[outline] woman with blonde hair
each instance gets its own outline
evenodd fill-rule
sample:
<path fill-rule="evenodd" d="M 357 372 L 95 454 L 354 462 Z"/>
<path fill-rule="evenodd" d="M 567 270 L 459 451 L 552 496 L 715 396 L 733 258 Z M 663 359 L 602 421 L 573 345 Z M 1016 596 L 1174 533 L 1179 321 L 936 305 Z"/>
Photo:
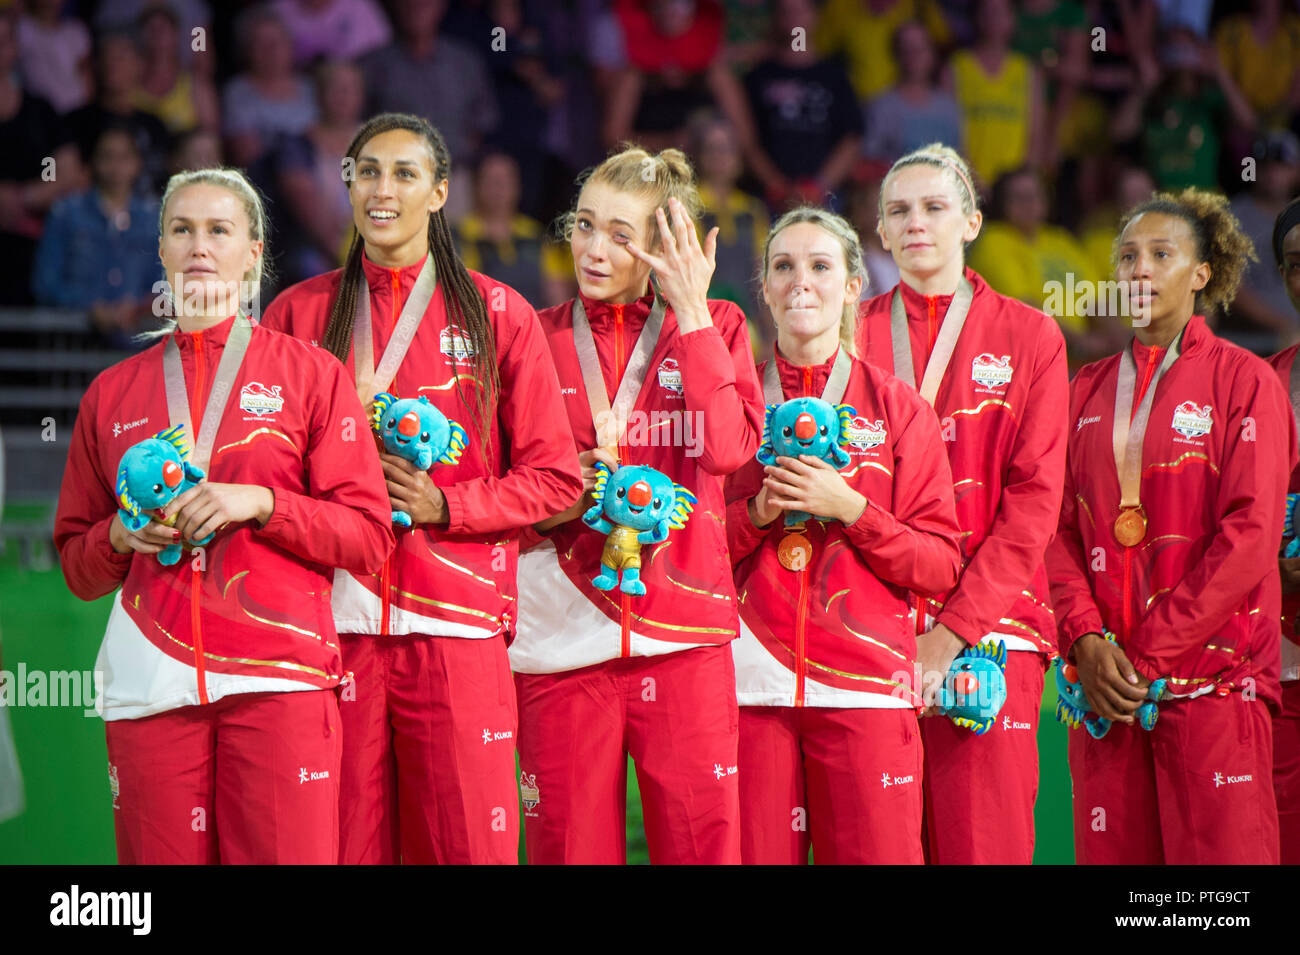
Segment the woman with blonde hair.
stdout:
<path fill-rule="evenodd" d="M 346 677 L 329 608 L 330 572 L 337 565 L 364 574 L 380 567 L 394 543 L 379 464 L 365 445 L 349 438 L 348 426 L 365 418 L 353 388 L 334 358 L 251 322 L 247 309 L 261 279 L 267 223 L 260 198 L 241 172 L 208 168 L 172 176 L 161 202 L 159 251 L 177 319 L 162 341 L 98 375 L 81 402 L 56 514 L 55 541 L 70 590 L 87 601 L 118 591 L 96 665 L 105 677 L 102 694 L 119 861 L 126 863 L 334 863 L 337 857 L 340 738 L 338 692 Z M 134 444 L 155 435 L 170 450 L 156 457 L 157 471 L 143 471 L 144 491 L 119 476 L 119 461 Z M 199 482 L 153 513 L 140 495 L 180 485 L 183 476 Z M 161 550 L 204 542 L 168 565 Z M 148 523 L 125 522 L 122 514 L 153 517 Z"/>
<path fill-rule="evenodd" d="M 671 148 L 655 155 L 631 146 L 611 155 L 586 177 L 566 225 L 580 292 L 574 300 L 541 312 L 588 490 L 596 486 L 598 463 L 612 470 L 634 465 L 653 467 L 695 495 L 693 513 L 665 541 L 643 547 L 638 561 L 642 595 L 594 586 L 606 538 L 580 521 L 590 497 L 537 528 L 545 537 L 520 563 L 520 632 L 511 650 L 520 710 L 519 747 L 527 849 L 530 862 L 624 862 L 627 756 L 636 762 L 651 862 L 739 863 L 740 853 L 735 684 L 729 642 L 737 633 L 737 604 L 726 549 L 723 478 L 755 455 L 763 411 L 744 314 L 734 304 L 705 298 L 715 264 L 716 228 L 701 244 L 693 226 L 700 209 L 693 171 L 683 153 Z"/>
<path fill-rule="evenodd" d="M 916 634 L 909 621 L 909 592 L 930 596 L 948 590 L 956 579 L 960 555 L 951 474 L 934 412 L 915 391 L 892 375 L 853 356 L 856 311 L 865 274 L 859 237 L 842 217 L 804 206 L 784 214 L 771 228 L 763 255 L 762 291 L 778 326 L 775 353 L 760 369 L 772 429 L 773 409 L 792 398 L 817 397 L 842 412 L 835 424 L 835 439 L 848 458 L 839 468 L 816 455 L 779 456 L 766 468 L 753 460 L 728 480 L 728 542 L 740 601 L 741 635 L 733 644 L 740 712 L 740 776 L 743 860 L 747 864 L 806 863 L 810 842 L 818 864 L 922 863 L 922 751 L 918 717 L 922 699 L 909 681 L 916 662 Z M 806 412 L 793 422 L 797 435 L 801 420 L 812 435 L 820 422 Z M 782 518 L 796 511 L 816 516 L 792 526 Z"/>
<path fill-rule="evenodd" d="M 881 185 L 878 232 L 901 272 L 898 286 L 861 304 L 858 339 L 861 357 L 916 387 L 938 416 L 953 476 L 963 555 L 956 585 L 938 596 L 915 596 L 913 620 L 923 689 L 937 686 L 958 653 L 989 638 L 1006 645 L 1008 699 L 991 731 L 977 736 L 945 719 L 923 718 L 927 860 L 940 864 L 1031 863 L 1034 839 L 1033 807 L 1038 787 L 1037 725 L 1046 667 L 1056 651 L 1043 555 L 1059 512 L 1063 476 L 1068 382 L 1064 341 L 1057 324 L 1043 312 L 999 294 L 965 264 L 965 247 L 978 236 L 983 219 L 968 163 L 951 148 L 935 143 L 897 159 Z"/>

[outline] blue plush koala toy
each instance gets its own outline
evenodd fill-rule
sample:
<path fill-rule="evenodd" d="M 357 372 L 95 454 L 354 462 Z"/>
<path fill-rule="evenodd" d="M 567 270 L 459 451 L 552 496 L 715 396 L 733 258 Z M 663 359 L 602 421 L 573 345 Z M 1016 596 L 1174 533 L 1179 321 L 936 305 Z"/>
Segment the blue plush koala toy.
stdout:
<path fill-rule="evenodd" d="M 635 596 L 645 595 L 646 587 L 639 577 L 641 544 L 661 543 L 667 539 L 670 530 L 682 528 L 697 501 L 695 495 L 657 470 L 646 466 L 624 466 L 613 472 L 601 462 L 597 462 L 598 477 L 593 492 L 596 503 L 584 513 L 582 520 L 590 527 L 608 535 L 601 556 L 601 573 L 591 581 L 595 587 L 608 592 L 618 585 L 622 592 Z"/>
<path fill-rule="evenodd" d="M 777 456 L 796 457 L 804 453 L 828 462 L 838 470 L 848 465 L 851 459 L 843 444 L 846 429 L 856 414 L 856 409 L 848 404 L 833 405 L 816 397 L 801 397 L 767 406 L 762 441 L 756 455 L 757 460 L 764 465 L 776 465 Z M 812 516 L 800 510 L 786 513 L 784 524 L 790 526 L 806 522 Z"/>
<path fill-rule="evenodd" d="M 967 648 L 955 658 L 937 695 L 936 706 L 957 725 L 970 730 L 976 735 L 982 735 L 990 730 L 1007 697 L 1005 670 L 1007 659 L 1005 642 L 986 640 L 976 646 Z"/>
<path fill-rule="evenodd" d="M 381 393 L 374 398 L 371 422 L 373 430 L 382 437 L 386 451 L 410 461 L 418 468 L 427 471 L 435 464 L 457 464 L 467 446 L 467 433 L 461 425 L 448 418 L 424 396 L 414 399 L 399 399 L 388 393 Z M 402 511 L 393 511 L 393 523 L 405 527 L 413 526 L 410 515 Z"/>
<path fill-rule="evenodd" d="M 135 533 L 153 521 L 173 527 L 176 517 L 162 518 L 163 509 L 176 497 L 199 483 L 205 477 L 204 472 L 189 463 L 189 445 L 184 425 L 177 424 L 128 448 L 119 462 L 116 487 L 120 518 L 124 526 Z M 159 562 L 165 565 L 174 565 L 180 560 L 182 545 L 178 543 L 164 547 L 157 555 Z M 210 534 L 201 540 L 188 542 L 197 546 L 207 544 L 215 535 Z"/>
<path fill-rule="evenodd" d="M 1074 730 L 1082 723 L 1093 738 L 1100 739 L 1106 735 L 1111 726 L 1111 720 L 1097 715 L 1086 695 L 1075 666 L 1058 657 L 1055 676 L 1058 693 L 1056 719 Z M 1156 703 L 1165 696 L 1167 680 L 1162 678 L 1154 681 L 1148 687 L 1146 701 L 1141 704 L 1136 713 L 1138 725 L 1146 731 L 1151 731 L 1157 723 L 1159 712 Z M 1109 642 L 1116 642 L 1115 635 L 1108 631 L 1103 635 Z"/>
<path fill-rule="evenodd" d="M 1291 493 L 1287 495 L 1285 506 L 1283 539 L 1288 541 L 1283 556 L 1289 558 L 1300 556 L 1300 538 L 1297 534 L 1297 507 L 1300 503 L 1300 493 Z"/>

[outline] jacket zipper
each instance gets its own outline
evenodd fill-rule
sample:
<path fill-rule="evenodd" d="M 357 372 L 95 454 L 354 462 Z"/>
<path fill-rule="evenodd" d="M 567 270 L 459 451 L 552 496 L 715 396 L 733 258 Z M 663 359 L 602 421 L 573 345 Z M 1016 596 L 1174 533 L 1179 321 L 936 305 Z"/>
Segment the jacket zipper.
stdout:
<path fill-rule="evenodd" d="M 209 702 L 206 686 L 206 669 L 204 659 L 203 639 L 200 606 L 201 606 L 201 587 L 200 570 L 191 560 L 191 585 L 190 589 L 191 611 L 191 631 L 194 647 L 196 678 L 199 702 L 202 706 Z M 204 396 L 206 370 L 204 360 L 203 342 L 201 332 L 192 333 L 195 352 L 196 384 L 196 395 L 200 409 L 205 409 Z M 189 435 L 191 446 L 197 441 L 197 435 Z"/>
<path fill-rule="evenodd" d="M 796 681 L 794 707 L 803 707 L 805 703 L 806 659 L 806 631 L 809 587 L 810 561 L 799 570 L 799 590 L 797 600 L 795 639 L 795 677 Z M 802 366 L 803 393 L 805 397 L 812 395 L 812 378 L 810 366 Z"/>
<path fill-rule="evenodd" d="M 385 559 L 380 576 L 381 598 L 381 611 L 380 636 L 388 636 L 390 628 L 391 584 L 391 578 L 393 555 Z M 390 326 L 395 332 L 398 315 L 398 303 L 400 296 L 400 269 L 390 269 L 392 292 L 390 311 Z"/>

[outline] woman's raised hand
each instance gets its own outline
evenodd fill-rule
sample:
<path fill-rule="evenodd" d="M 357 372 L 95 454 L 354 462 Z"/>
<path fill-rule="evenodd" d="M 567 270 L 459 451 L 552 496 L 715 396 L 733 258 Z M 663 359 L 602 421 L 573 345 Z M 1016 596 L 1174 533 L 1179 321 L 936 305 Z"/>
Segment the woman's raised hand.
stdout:
<path fill-rule="evenodd" d="M 652 254 L 631 241 L 625 245 L 629 252 L 654 270 L 660 293 L 675 313 L 682 334 L 713 325 L 707 304 L 707 294 L 716 263 L 717 227 L 711 228 L 701 248 L 694 223 L 679 200 L 672 198 L 668 201 L 672 219 L 670 223 L 662 208 L 656 208 L 655 212 L 660 234 L 659 254 Z"/>

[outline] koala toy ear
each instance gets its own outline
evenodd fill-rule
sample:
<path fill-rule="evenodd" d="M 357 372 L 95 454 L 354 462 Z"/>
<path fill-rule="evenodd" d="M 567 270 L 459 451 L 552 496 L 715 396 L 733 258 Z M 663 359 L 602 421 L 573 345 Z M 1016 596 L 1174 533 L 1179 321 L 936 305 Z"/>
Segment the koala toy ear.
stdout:
<path fill-rule="evenodd" d="M 201 482 L 206 476 L 203 470 L 187 461 L 184 464 L 185 477 L 194 484 Z"/>

